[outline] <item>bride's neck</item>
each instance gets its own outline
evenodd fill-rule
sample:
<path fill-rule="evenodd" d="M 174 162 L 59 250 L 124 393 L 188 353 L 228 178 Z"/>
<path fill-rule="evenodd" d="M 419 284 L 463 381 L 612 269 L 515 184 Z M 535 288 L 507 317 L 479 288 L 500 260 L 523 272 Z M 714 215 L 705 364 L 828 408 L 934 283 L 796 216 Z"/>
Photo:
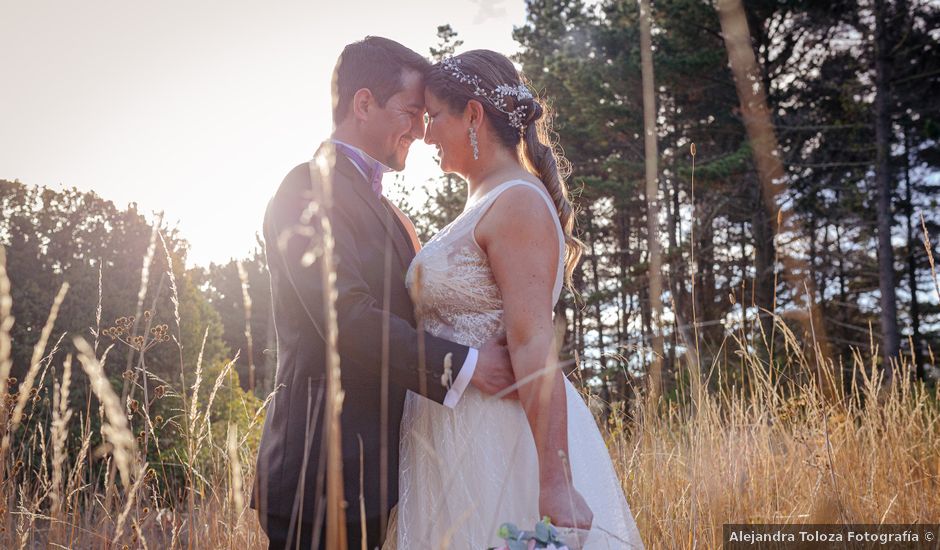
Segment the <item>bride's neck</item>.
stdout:
<path fill-rule="evenodd" d="M 492 158 L 487 162 L 477 162 L 478 166 L 474 166 L 467 174 L 468 188 L 468 197 L 474 197 L 487 192 L 497 185 L 525 170 L 515 155 L 501 148 L 488 154 Z"/>

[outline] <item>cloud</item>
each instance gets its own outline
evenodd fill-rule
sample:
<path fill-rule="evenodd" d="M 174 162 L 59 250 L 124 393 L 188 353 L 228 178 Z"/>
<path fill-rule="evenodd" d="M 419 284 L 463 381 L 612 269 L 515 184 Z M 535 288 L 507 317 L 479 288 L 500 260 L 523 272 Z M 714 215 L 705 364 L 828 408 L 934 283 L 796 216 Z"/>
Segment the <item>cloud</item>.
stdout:
<path fill-rule="evenodd" d="M 469 0 L 478 6 L 478 10 L 473 22 L 475 24 L 480 24 L 490 19 L 496 18 L 505 17 L 507 13 L 504 4 L 504 0 Z"/>

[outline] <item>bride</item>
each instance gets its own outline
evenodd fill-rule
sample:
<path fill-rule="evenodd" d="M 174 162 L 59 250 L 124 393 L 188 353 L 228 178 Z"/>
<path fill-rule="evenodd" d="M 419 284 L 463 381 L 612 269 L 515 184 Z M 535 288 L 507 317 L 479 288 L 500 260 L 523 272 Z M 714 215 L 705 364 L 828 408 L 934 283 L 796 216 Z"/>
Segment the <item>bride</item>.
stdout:
<path fill-rule="evenodd" d="M 547 145 L 545 108 L 529 91 L 511 62 L 499 53 L 476 49 L 436 64 L 426 78 L 425 102 L 429 118 L 425 141 L 437 147 L 443 172 L 459 174 L 468 181 L 468 198 L 464 212 L 425 245 L 409 268 L 407 280 L 422 327 L 431 334 L 474 347 L 496 335 L 506 335 L 516 381 L 517 399 L 495 399 L 469 386 L 454 410 L 411 394 L 407 398 L 402 422 L 397 520 L 391 522 L 386 548 L 430 548 L 481 549 L 502 544 L 497 529 L 506 521 L 528 530 L 544 515 L 590 549 L 642 548 L 642 542 L 601 435 L 586 404 L 556 364 L 552 311 L 581 254 L 581 244 L 573 236 L 574 215 L 556 153 Z"/>

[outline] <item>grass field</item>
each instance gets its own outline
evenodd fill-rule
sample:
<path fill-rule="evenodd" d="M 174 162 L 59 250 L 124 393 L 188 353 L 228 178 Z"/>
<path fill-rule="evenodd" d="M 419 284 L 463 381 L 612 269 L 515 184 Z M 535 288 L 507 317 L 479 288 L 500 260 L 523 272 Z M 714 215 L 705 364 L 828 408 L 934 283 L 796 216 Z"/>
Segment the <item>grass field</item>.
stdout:
<path fill-rule="evenodd" d="M 608 436 L 609 448 L 646 545 L 650 548 L 720 548 L 722 524 L 752 522 L 779 523 L 893 523 L 940 522 L 940 410 L 937 392 L 900 375 L 890 388 L 882 384 L 874 360 L 857 355 L 844 371 L 852 374 L 847 390 L 824 396 L 814 375 L 816 360 L 778 318 L 776 323 L 784 344 L 774 375 L 760 356 L 739 353 L 734 364 L 716 365 L 716 374 L 733 369 L 747 382 L 710 389 L 693 375 L 676 400 L 649 403 L 642 397 L 627 410 L 617 404 L 601 422 Z M 253 473 L 256 437 L 262 415 L 256 415 L 247 430 L 209 425 L 210 403 L 225 382 L 225 370 L 214 380 L 202 380 L 202 364 L 180 366 L 196 375 L 190 387 L 160 390 L 179 401 L 175 421 L 182 451 L 155 464 L 146 464 L 139 448 L 154 434 L 147 408 L 133 410 L 104 374 L 111 360 L 104 347 L 81 340 L 51 342 L 57 307 L 53 307 L 25 379 L 10 380 L 10 291 L 5 271 L 0 268 L 0 388 L 2 440 L 0 447 L 0 548 L 267 548 L 254 511 L 247 507 Z M 87 373 L 96 398 L 78 409 L 68 398 L 77 368 Z M 70 453 L 65 436 L 72 431 L 82 443 Z M 903 359 L 899 372 L 908 372 Z"/>

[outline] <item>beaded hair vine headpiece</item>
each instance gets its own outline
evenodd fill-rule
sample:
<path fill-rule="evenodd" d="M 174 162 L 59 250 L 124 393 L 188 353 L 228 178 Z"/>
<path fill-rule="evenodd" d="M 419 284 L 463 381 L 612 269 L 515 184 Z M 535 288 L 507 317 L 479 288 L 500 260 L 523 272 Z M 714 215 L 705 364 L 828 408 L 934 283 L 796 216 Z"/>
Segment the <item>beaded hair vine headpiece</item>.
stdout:
<path fill-rule="evenodd" d="M 461 60 L 449 57 L 441 61 L 441 67 L 449 73 L 460 82 L 472 86 L 474 94 L 483 98 L 490 102 L 494 107 L 508 116 L 510 125 L 523 131 L 525 125 L 525 118 L 528 109 L 527 105 L 521 104 L 521 100 L 535 98 L 528 87 L 523 84 L 513 85 L 503 84 L 490 91 L 481 86 L 481 80 L 479 76 L 466 73 L 459 67 Z M 506 97 L 513 97 L 516 101 L 515 109 L 509 110 L 506 101 Z"/>

